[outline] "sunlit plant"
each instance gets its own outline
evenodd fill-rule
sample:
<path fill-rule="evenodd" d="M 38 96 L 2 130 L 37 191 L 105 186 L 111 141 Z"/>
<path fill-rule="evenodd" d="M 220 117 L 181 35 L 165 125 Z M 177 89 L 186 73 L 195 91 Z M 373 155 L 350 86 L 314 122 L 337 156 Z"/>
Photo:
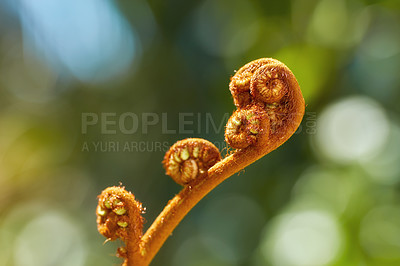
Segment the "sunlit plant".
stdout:
<path fill-rule="evenodd" d="M 189 211 L 207 194 L 226 179 L 280 146 L 289 139 L 299 126 L 304 114 L 305 108 L 304 100 L 296 78 L 287 66 L 277 60 L 268 58 L 263 58 L 251 62 L 239 69 L 231 79 L 229 88 L 237 109 L 228 120 L 225 132 L 225 140 L 234 150 L 223 159 L 217 147 L 207 140 L 195 138 L 190 138 L 179 141 L 170 148 L 165 155 L 163 163 L 167 175 L 171 176 L 174 181 L 183 186 L 181 192 L 168 202 L 166 206 L 147 231 L 143 234 L 142 204 L 136 200 L 133 194 L 118 186 L 106 188 L 99 196 L 97 211 L 97 222 L 99 232 L 110 240 L 121 239 L 126 245 L 118 249 L 117 255 L 124 259 L 124 266 L 140 266 L 149 265 L 156 254 L 175 228 Z"/>

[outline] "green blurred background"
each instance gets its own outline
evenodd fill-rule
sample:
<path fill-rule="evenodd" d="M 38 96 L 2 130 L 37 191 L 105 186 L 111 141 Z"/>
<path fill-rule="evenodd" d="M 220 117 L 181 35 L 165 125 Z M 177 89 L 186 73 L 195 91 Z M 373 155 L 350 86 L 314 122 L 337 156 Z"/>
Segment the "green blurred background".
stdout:
<path fill-rule="evenodd" d="M 122 261 L 114 256 L 118 243 L 103 243 L 105 238 L 97 233 L 95 220 L 96 196 L 107 186 L 122 184 L 134 193 L 147 209 L 145 216 L 147 228 L 165 205 L 181 189 L 163 171 L 161 164 L 166 149 L 176 141 L 188 137 L 201 137 L 214 142 L 225 152 L 222 126 L 235 108 L 227 86 L 235 70 L 249 61 L 263 57 L 272 57 L 283 61 L 296 74 L 308 106 L 301 127 L 287 143 L 222 184 L 196 206 L 177 228 L 156 257 L 152 265 L 194 266 L 271 265 L 283 266 L 360 265 L 400 265 L 400 0 L 293 0 L 271 1 L 205 0 L 201 1 L 109 0 L 1 0 L 0 5 L 0 264 L 9 266 L 84 265 L 117 265 Z"/>

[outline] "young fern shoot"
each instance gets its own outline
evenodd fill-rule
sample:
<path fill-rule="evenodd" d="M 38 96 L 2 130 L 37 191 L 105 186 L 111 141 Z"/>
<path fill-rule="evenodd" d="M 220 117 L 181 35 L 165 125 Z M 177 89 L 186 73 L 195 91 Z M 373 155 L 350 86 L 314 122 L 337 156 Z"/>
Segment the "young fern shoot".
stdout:
<path fill-rule="evenodd" d="M 172 146 L 164 157 L 163 164 L 167 175 L 171 176 L 174 181 L 183 186 L 181 192 L 171 199 L 166 206 L 147 231 L 142 235 L 143 218 L 141 217 L 142 207 L 140 203 L 135 200 L 133 195 L 120 187 L 113 187 L 105 189 L 99 197 L 99 202 L 97 212 L 98 231 L 110 240 L 118 238 L 125 242 L 126 247 L 119 248 L 117 255 L 125 259 L 123 266 L 148 266 L 156 254 L 175 228 L 189 211 L 208 193 L 226 179 L 280 146 L 290 138 L 300 125 L 305 109 L 305 103 L 297 80 L 287 66 L 277 60 L 269 58 L 262 58 L 251 62 L 240 68 L 232 78 L 229 87 L 237 110 L 232 114 L 227 123 L 225 133 L 225 140 L 234 149 L 233 153 L 222 159 L 219 150 L 210 142 L 202 139 L 192 138 L 179 141 Z"/>

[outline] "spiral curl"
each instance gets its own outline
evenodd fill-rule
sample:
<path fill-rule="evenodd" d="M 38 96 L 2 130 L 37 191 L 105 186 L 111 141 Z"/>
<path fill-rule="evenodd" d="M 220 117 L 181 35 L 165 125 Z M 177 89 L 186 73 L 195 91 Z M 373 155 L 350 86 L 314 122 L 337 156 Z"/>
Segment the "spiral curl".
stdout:
<path fill-rule="evenodd" d="M 240 68 L 232 78 L 229 87 L 233 97 L 234 103 L 238 109 L 232 114 L 227 123 L 225 133 L 225 141 L 236 150 L 222 160 L 218 148 L 208 141 L 201 139 L 192 138 L 179 141 L 168 150 L 164 157 L 163 164 L 167 175 L 171 176 L 177 183 L 185 187 L 170 201 L 144 235 L 142 237 L 143 219 L 141 215 L 143 209 L 141 203 L 136 201 L 133 195 L 122 187 L 111 187 L 104 190 L 99 197 L 99 201 L 97 209 L 97 220 L 99 232 L 110 240 L 121 239 L 125 242 L 126 246 L 118 248 L 117 255 L 126 259 L 123 266 L 133 265 L 147 266 L 177 225 L 197 202 L 223 181 L 275 149 L 289 139 L 299 126 L 305 112 L 305 103 L 297 80 L 289 68 L 277 60 L 269 58 L 263 58 L 253 61 Z"/>
<path fill-rule="evenodd" d="M 251 94 L 256 101 L 260 101 L 268 104 L 277 103 L 287 94 L 288 90 L 288 85 L 286 81 L 286 73 L 282 66 L 276 66 L 271 64 L 269 65 L 265 65 L 257 69 L 251 79 L 250 84 L 250 90 Z"/>
<path fill-rule="evenodd" d="M 270 122 L 270 143 L 275 143 L 276 147 L 285 141 L 294 131 L 298 126 L 304 113 L 304 101 L 297 81 L 293 74 L 287 66 L 277 60 L 269 58 L 263 58 L 253 61 L 240 68 L 231 79 L 230 88 L 235 104 L 239 110 L 251 106 L 257 105 L 262 107 L 265 111 Z"/>
<path fill-rule="evenodd" d="M 255 60 L 245 65 L 239 69 L 231 79 L 229 86 L 229 88 L 233 97 L 234 103 L 238 108 L 246 106 L 252 102 L 252 96 L 250 92 L 250 86 L 251 80 L 255 72 L 261 67 L 270 64 L 275 64 L 279 62 L 277 60 L 269 58 L 260 58 L 262 59 Z"/>
<path fill-rule="evenodd" d="M 134 253 L 139 254 L 140 250 L 139 245 L 143 232 L 142 231 L 144 221 L 142 216 L 143 210 L 142 204 L 136 200 L 133 194 L 127 191 L 122 187 L 112 186 L 114 187 L 109 187 L 102 191 L 98 198 L 98 205 L 96 210 L 98 231 L 109 240 L 115 240 L 118 238 L 132 246 L 128 249 Z M 118 256 L 126 259 L 128 258 L 127 248 L 123 247 L 119 247 L 117 253 Z"/>
<path fill-rule="evenodd" d="M 165 155 L 163 163 L 167 175 L 171 176 L 175 182 L 183 186 L 187 185 L 193 182 L 197 179 L 200 179 L 207 175 L 207 171 L 216 163 L 221 160 L 221 156 L 217 147 L 207 140 L 195 138 L 190 138 L 179 141 L 172 146 L 170 148 Z"/>
<path fill-rule="evenodd" d="M 262 131 L 266 130 L 265 134 L 269 134 L 269 128 L 263 128 L 262 121 L 268 121 L 268 116 L 264 109 L 259 106 L 255 105 L 246 108 L 242 108 L 235 111 L 229 119 L 226 126 L 225 135 L 225 139 L 228 144 L 232 147 L 236 149 L 240 149 L 245 148 L 256 143 L 257 137 Z"/>

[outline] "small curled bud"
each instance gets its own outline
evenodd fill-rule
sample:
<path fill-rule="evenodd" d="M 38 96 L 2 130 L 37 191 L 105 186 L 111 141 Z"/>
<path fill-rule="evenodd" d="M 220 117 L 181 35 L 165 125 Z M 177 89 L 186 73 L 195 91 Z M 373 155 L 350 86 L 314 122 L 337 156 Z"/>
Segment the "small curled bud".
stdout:
<path fill-rule="evenodd" d="M 252 107 L 239 109 L 232 114 L 227 123 L 225 134 L 225 139 L 228 144 L 232 147 L 236 149 L 240 149 L 245 148 L 251 145 L 256 143 L 258 135 L 263 131 L 262 124 L 269 120 L 267 114 L 264 109 L 257 105 L 253 105 Z M 265 132 L 263 133 L 267 134 L 270 132 Z"/>
<path fill-rule="evenodd" d="M 285 96 L 288 91 L 288 85 L 286 82 L 286 73 L 282 66 L 270 65 L 264 65 L 258 69 L 254 74 L 251 79 L 250 86 L 251 94 L 256 100 L 261 101 L 268 104 L 275 103 L 281 100 Z"/>
<path fill-rule="evenodd" d="M 250 93 L 250 86 L 251 80 L 254 74 L 260 67 L 278 62 L 277 60 L 269 58 L 260 58 L 262 59 L 255 60 L 245 65 L 239 69 L 231 79 L 229 86 L 232 95 L 234 100 L 234 104 L 238 107 L 243 107 L 247 105 L 252 102 L 252 97 Z"/>
<path fill-rule="evenodd" d="M 188 139 L 177 142 L 168 150 L 164 157 L 163 164 L 167 174 L 184 187 L 181 192 L 169 201 L 167 205 L 142 237 L 143 219 L 141 215 L 144 209 L 130 192 L 125 191 L 123 187 L 113 187 L 105 189 L 99 197 L 99 202 L 96 210 L 98 227 L 99 232 L 111 240 L 119 238 L 124 242 L 125 246 L 118 248 L 117 255 L 125 260 L 123 265 L 148 266 L 161 247 L 174 229 L 185 216 L 201 199 L 222 182 L 231 176 L 280 146 L 292 136 L 300 124 L 305 110 L 305 103 L 298 83 L 294 75 L 287 66 L 277 60 L 269 58 L 261 58 L 245 65 L 232 77 L 229 87 L 238 110 L 234 112 L 227 122 L 225 134 L 225 141 L 236 150 L 222 159 L 218 149 L 211 143 L 202 139 Z"/>
<path fill-rule="evenodd" d="M 170 176 L 179 184 L 184 186 L 199 178 L 206 176 L 208 169 L 221 159 L 221 157 L 218 148 L 210 142 L 203 139 L 191 138 L 179 141 L 172 146 L 166 153 L 163 161 L 163 165 L 166 171 L 166 174 Z"/>
<path fill-rule="evenodd" d="M 141 214 L 143 210 L 141 203 L 135 200 L 134 195 L 123 188 L 114 186 L 105 189 L 98 197 L 98 204 L 96 212 L 97 218 L 98 231 L 109 240 L 114 240 L 118 238 L 125 242 L 130 241 L 129 246 L 133 246 L 130 250 L 132 257 L 136 257 L 139 252 L 139 244 L 142 236 L 143 220 Z M 126 259 L 130 256 L 129 255 L 124 248 L 119 248 L 117 254 Z"/>

